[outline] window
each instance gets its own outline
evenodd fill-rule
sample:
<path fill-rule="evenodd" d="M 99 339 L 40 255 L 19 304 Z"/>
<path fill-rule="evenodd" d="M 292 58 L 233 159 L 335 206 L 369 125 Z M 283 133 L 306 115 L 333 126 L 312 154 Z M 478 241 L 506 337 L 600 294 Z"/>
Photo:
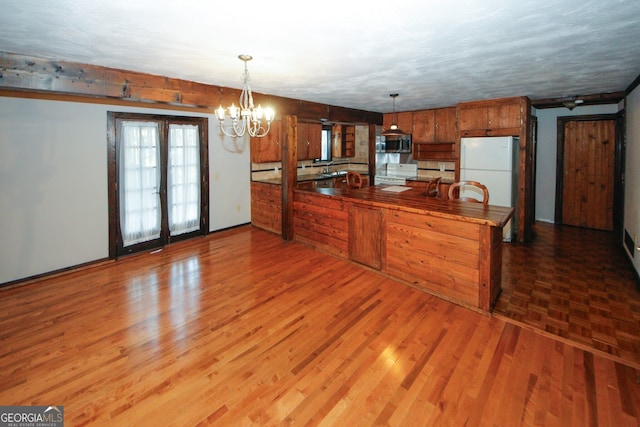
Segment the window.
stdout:
<path fill-rule="evenodd" d="M 332 147 L 331 140 L 332 142 L 331 126 L 323 126 L 322 130 L 321 147 L 321 156 L 320 161 L 332 161 Z"/>
<path fill-rule="evenodd" d="M 207 139 L 207 118 L 199 118 L 116 113 L 108 113 L 109 137 L 109 187 L 110 257 L 118 255 L 161 246 L 176 240 L 207 233 L 208 225 Z"/>

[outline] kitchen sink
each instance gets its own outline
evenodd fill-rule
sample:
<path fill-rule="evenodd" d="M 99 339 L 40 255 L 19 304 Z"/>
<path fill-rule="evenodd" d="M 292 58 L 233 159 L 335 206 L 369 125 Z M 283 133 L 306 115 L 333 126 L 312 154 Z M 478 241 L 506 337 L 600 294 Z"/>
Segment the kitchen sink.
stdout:
<path fill-rule="evenodd" d="M 321 173 L 320 176 L 329 177 L 334 177 L 343 176 L 347 174 L 347 171 L 333 171 L 335 172 L 327 173 Z"/>

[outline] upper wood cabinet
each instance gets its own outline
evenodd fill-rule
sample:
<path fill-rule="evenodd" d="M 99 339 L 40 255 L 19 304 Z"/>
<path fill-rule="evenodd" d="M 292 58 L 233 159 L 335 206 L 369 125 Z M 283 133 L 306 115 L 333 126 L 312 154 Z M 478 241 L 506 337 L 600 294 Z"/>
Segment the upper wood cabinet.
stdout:
<path fill-rule="evenodd" d="M 271 124 L 270 132 L 265 136 L 261 138 L 254 137 L 250 138 L 250 153 L 251 161 L 255 163 L 274 162 L 282 160 L 282 151 L 281 142 L 282 126 L 280 120 L 274 120 Z"/>
<path fill-rule="evenodd" d="M 415 160 L 455 160 L 455 143 L 457 136 L 456 107 L 447 107 L 447 108 L 413 111 L 413 132 L 412 136 L 413 146 L 413 155 Z"/>
<path fill-rule="evenodd" d="M 318 123 L 308 123 L 298 122 L 297 143 L 297 150 L 298 160 L 309 160 L 316 159 L 321 157 L 322 124 Z"/>
<path fill-rule="evenodd" d="M 453 143 L 457 139 L 456 116 L 456 107 L 448 107 L 444 108 L 427 110 L 419 110 L 413 112 L 413 129 L 412 138 L 413 142 L 446 142 Z"/>
<path fill-rule="evenodd" d="M 457 111 L 456 107 L 450 107 L 446 108 L 435 109 L 435 142 L 454 142 L 458 139 L 457 124 Z"/>
<path fill-rule="evenodd" d="M 413 112 L 413 125 L 412 142 L 431 142 L 435 141 L 435 110 L 431 109 L 429 110 L 421 110 Z"/>
<path fill-rule="evenodd" d="M 520 131 L 522 117 L 526 112 L 522 111 L 522 102 L 520 97 L 515 98 L 507 98 L 492 100 L 463 103 L 458 105 L 458 123 L 460 131 L 460 136 L 478 136 L 487 135 L 487 136 L 504 134 L 511 135 L 517 135 Z"/>
<path fill-rule="evenodd" d="M 413 133 L 413 111 L 407 111 L 405 112 L 401 112 L 395 113 L 396 123 L 399 129 L 407 133 Z M 383 131 L 389 129 L 392 123 L 393 123 L 394 115 L 393 113 L 388 113 L 383 115 Z"/>
<path fill-rule="evenodd" d="M 332 153 L 333 157 L 355 157 L 355 125 L 334 125 L 332 131 L 333 144 L 332 145 Z"/>

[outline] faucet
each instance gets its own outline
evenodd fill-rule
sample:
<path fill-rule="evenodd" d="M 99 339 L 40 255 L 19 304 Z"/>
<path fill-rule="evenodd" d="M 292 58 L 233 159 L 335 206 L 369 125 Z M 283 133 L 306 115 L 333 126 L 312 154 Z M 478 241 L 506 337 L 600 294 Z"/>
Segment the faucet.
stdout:
<path fill-rule="evenodd" d="M 333 161 L 328 162 L 330 163 L 325 164 L 325 168 L 323 169 L 323 173 L 328 174 L 330 173 L 330 169 L 329 166 L 333 165 Z"/>

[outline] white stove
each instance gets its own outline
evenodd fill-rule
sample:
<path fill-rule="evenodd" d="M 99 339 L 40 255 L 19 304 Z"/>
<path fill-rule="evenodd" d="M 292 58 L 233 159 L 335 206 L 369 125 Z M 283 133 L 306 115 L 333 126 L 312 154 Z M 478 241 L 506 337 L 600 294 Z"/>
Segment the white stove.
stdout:
<path fill-rule="evenodd" d="M 407 179 L 413 178 L 417 178 L 417 164 L 390 164 L 392 163 L 386 165 L 386 174 L 376 174 L 374 180 L 375 185 L 405 185 Z"/>

